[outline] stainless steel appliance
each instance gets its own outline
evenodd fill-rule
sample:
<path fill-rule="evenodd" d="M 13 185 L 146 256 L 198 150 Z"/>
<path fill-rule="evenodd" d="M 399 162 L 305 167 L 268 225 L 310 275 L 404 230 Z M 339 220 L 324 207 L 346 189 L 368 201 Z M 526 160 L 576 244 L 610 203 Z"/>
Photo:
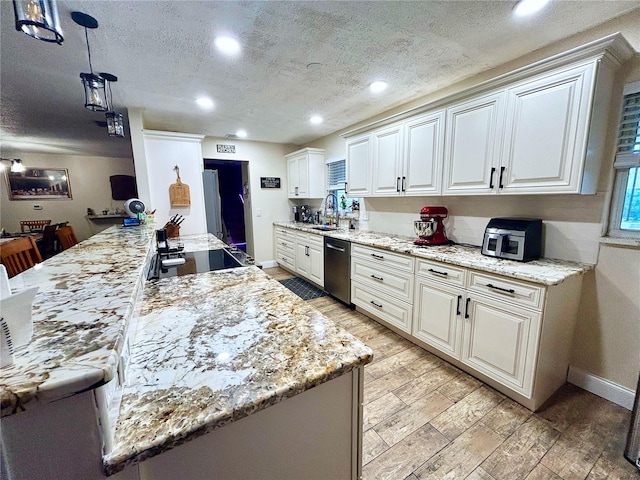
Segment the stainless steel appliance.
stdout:
<path fill-rule="evenodd" d="M 486 227 L 481 252 L 484 255 L 525 262 L 540 258 L 542 251 L 542 220 L 538 219 L 514 218 L 492 218 Z"/>
<path fill-rule="evenodd" d="M 223 223 L 221 205 L 221 199 L 219 191 L 219 176 L 217 170 L 205 169 L 203 173 L 203 178 L 205 207 L 207 227 L 207 231 L 223 241 L 227 240 L 225 235 L 226 229 Z"/>
<path fill-rule="evenodd" d="M 625 457 L 640 470 L 640 378 L 639 376 L 636 392 L 634 407 L 632 413 L 631 422 L 625 450 Z"/>
<path fill-rule="evenodd" d="M 420 212 L 420 220 L 414 221 L 414 231 L 420 237 L 413 242 L 417 245 L 440 245 L 452 243 L 446 236 L 443 220 L 448 217 L 448 211 L 446 207 L 438 206 L 423 206 Z"/>
<path fill-rule="evenodd" d="M 349 305 L 351 304 L 350 299 L 350 249 L 351 243 L 348 241 L 325 237 L 324 240 L 324 289 L 328 294 Z"/>

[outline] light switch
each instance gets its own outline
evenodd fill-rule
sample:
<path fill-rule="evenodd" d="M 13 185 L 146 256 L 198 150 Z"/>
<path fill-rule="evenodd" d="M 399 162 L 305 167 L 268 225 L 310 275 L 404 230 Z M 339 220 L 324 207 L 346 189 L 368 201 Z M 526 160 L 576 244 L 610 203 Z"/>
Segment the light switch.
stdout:
<path fill-rule="evenodd" d="M 257 208 L 256 211 L 256 217 L 261 217 L 262 213 L 262 212 L 261 208 Z"/>

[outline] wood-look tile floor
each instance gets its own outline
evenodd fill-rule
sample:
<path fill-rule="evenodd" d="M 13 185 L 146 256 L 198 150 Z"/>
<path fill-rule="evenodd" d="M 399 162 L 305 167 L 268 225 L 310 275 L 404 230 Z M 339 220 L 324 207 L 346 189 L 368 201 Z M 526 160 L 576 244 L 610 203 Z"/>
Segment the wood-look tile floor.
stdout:
<path fill-rule="evenodd" d="M 623 456 L 630 417 L 628 410 L 567 383 L 538 412 L 533 413 L 480 381 L 408 341 L 376 322 L 328 297 L 308 301 L 318 310 L 368 345 L 374 352 L 374 361 L 365 367 L 363 438 L 363 480 L 385 479 L 402 480 L 431 479 L 509 480 L 640 479 L 640 473 Z M 271 268 L 264 271 L 277 280 L 293 276 L 281 268 Z"/>

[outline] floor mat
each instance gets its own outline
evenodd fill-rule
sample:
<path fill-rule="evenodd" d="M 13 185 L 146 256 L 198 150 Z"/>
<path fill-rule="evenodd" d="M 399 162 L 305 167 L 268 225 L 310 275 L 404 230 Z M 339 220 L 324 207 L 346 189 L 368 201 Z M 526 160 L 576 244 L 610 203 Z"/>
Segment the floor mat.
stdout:
<path fill-rule="evenodd" d="M 297 277 L 288 279 L 280 280 L 280 283 L 304 300 L 308 300 L 317 298 L 327 295 L 322 290 L 302 279 Z"/>

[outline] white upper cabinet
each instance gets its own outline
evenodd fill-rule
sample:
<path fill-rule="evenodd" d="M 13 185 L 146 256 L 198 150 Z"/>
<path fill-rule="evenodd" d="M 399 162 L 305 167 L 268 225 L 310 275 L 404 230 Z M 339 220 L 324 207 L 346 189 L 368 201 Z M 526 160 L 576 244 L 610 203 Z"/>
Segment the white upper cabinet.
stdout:
<path fill-rule="evenodd" d="M 347 147 L 346 170 L 346 189 L 347 195 L 364 197 L 371 195 L 371 186 L 372 182 L 371 171 L 372 136 L 369 132 L 368 134 L 347 139 L 346 143 Z"/>
<path fill-rule="evenodd" d="M 488 193 L 492 191 L 496 183 L 496 171 L 499 165 L 501 131 L 503 116 L 504 92 L 498 92 L 462 102 L 447 109 L 447 127 L 444 161 L 444 193 L 454 195 L 467 194 Z"/>
<path fill-rule="evenodd" d="M 325 188 L 325 173 L 324 150 L 312 148 L 306 148 L 287 155 L 285 157 L 287 161 L 287 170 L 288 176 L 287 181 L 289 198 L 322 198 L 326 195 Z"/>
<path fill-rule="evenodd" d="M 635 53 L 624 37 L 616 34 L 503 75 L 428 105 L 386 119 L 370 130 L 358 129 L 347 134 L 347 166 L 355 183 L 349 189 L 361 196 L 525 194 L 595 193 L 603 160 L 607 154 L 607 129 L 610 110 L 616 107 L 616 70 Z"/>
<path fill-rule="evenodd" d="M 374 131 L 372 135 L 373 147 L 372 151 L 373 189 L 373 196 L 379 196 L 398 195 L 401 191 L 401 183 L 403 159 L 403 135 L 404 131 L 402 123 Z"/>
<path fill-rule="evenodd" d="M 401 187 L 405 195 L 436 195 L 441 193 L 441 183 L 444 140 L 444 123 L 445 113 L 443 109 L 435 112 L 421 115 L 406 122 L 405 127 L 405 148 L 403 182 Z"/>
<path fill-rule="evenodd" d="M 593 63 L 569 69 L 517 85 L 507 90 L 507 104 L 505 138 L 502 155 L 504 171 L 501 193 L 536 193 L 542 191 L 553 193 L 579 193 L 587 138 L 587 130 L 591 105 L 591 93 L 597 64 Z"/>

